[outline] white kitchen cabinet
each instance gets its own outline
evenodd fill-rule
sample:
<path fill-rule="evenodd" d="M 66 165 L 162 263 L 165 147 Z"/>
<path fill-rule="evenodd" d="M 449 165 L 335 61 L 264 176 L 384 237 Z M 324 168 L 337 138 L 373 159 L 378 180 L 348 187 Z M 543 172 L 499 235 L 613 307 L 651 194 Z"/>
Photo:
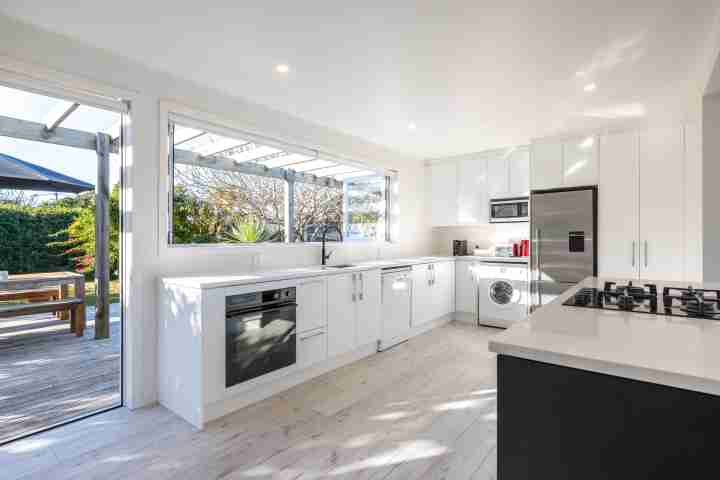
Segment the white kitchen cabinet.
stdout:
<path fill-rule="evenodd" d="M 432 264 L 422 264 L 412 266 L 413 289 L 412 294 L 412 325 L 417 326 L 426 323 L 432 319 L 431 305 L 432 291 L 431 280 L 432 276 L 431 269 Z"/>
<path fill-rule="evenodd" d="M 604 135 L 600 138 L 599 152 L 598 259 L 599 275 L 603 276 L 636 279 L 685 281 L 688 277 L 686 270 L 686 252 L 687 224 L 685 207 L 686 191 L 685 169 L 687 154 L 684 139 L 684 129 L 680 127 L 651 128 L 638 132 L 629 132 Z"/>
<path fill-rule="evenodd" d="M 473 314 L 476 309 L 476 290 L 473 267 L 477 263 L 472 261 L 458 260 L 455 267 L 455 312 L 460 313 Z"/>
<path fill-rule="evenodd" d="M 544 139 L 533 143 L 531 158 L 531 189 L 544 189 L 591 185 L 598 184 L 598 157 L 597 138 L 593 136 L 579 136 L 565 139 Z"/>
<path fill-rule="evenodd" d="M 297 287 L 297 331 L 300 333 L 320 328 L 326 326 L 327 305 L 326 298 L 326 282 L 325 278 L 310 278 L 300 282 Z"/>
<path fill-rule="evenodd" d="M 563 182 L 563 146 L 562 142 L 556 141 L 540 141 L 532 144 L 531 161 L 531 190 L 538 189 L 558 188 L 562 186 Z"/>
<path fill-rule="evenodd" d="M 458 209 L 457 184 L 458 186 L 457 165 L 455 161 L 447 160 L 429 165 L 431 201 L 430 204 L 432 226 L 453 225 L 457 223 Z"/>
<path fill-rule="evenodd" d="M 328 277 L 327 288 L 327 342 L 328 356 L 331 357 L 352 351 L 356 345 L 356 318 L 357 288 L 357 273 L 337 275 Z"/>
<path fill-rule="evenodd" d="M 504 198 L 510 196 L 510 185 L 508 163 L 508 159 L 505 151 L 495 151 L 488 159 L 487 163 L 488 181 L 488 194 L 490 199 L 497 198 Z"/>
<path fill-rule="evenodd" d="M 451 313 L 454 305 L 454 262 L 438 262 L 434 263 L 413 266 L 413 300 L 412 323 L 413 327 L 421 325 Z"/>
<path fill-rule="evenodd" d="M 365 345 L 380 339 L 381 333 L 381 276 L 379 270 L 372 270 L 358 273 L 358 285 L 359 293 L 356 304 L 357 308 L 356 319 L 357 342 L 359 346 Z"/>
<path fill-rule="evenodd" d="M 475 224 L 488 223 L 489 219 L 489 201 L 488 186 L 487 159 L 480 157 L 473 157 L 460 160 L 457 165 L 457 204 L 458 208 L 457 221 L 460 224 Z"/>
<path fill-rule="evenodd" d="M 507 160 L 508 166 L 509 190 L 509 197 L 521 197 L 529 195 L 530 185 L 530 153 L 528 147 L 518 147 L 510 153 Z"/>
<path fill-rule="evenodd" d="M 606 277 L 629 278 L 637 278 L 639 265 L 639 249 L 638 164 L 638 135 L 634 131 L 604 135 L 600 139 L 601 165 L 598 186 L 598 275 Z"/>
<path fill-rule="evenodd" d="M 563 187 L 594 185 L 598 183 L 598 153 L 597 138 L 593 136 L 584 136 L 566 140 L 563 144 Z"/>
<path fill-rule="evenodd" d="M 677 127 L 651 128 L 639 134 L 639 186 L 640 198 L 639 205 L 640 257 L 640 277 L 650 279 L 675 280 L 685 280 L 684 221 L 684 158 L 683 129 Z"/>
<path fill-rule="evenodd" d="M 327 333 L 325 328 L 323 327 L 317 329 L 301 333 L 297 335 L 297 362 L 299 367 L 304 368 L 325 360 L 327 357 Z"/>
<path fill-rule="evenodd" d="M 362 272 L 339 275 L 328 277 L 327 286 L 327 332 L 328 358 L 350 352 L 357 347 L 379 340 L 381 325 L 381 292 L 380 271 L 376 269 Z"/>
<path fill-rule="evenodd" d="M 431 311 L 433 312 L 432 319 L 439 318 L 448 315 L 453 312 L 454 308 L 455 286 L 455 262 L 437 262 L 432 265 L 432 282 L 431 286 L 432 294 L 432 300 Z"/>

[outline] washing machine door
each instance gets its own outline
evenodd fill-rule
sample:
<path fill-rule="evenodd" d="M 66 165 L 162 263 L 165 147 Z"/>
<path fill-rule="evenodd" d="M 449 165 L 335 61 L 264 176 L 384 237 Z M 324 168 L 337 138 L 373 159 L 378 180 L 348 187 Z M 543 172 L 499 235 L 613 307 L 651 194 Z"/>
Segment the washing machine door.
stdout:
<path fill-rule="evenodd" d="M 512 281 L 507 279 L 495 279 L 490 282 L 487 294 L 494 307 L 499 308 L 510 308 L 519 302 L 521 294 Z"/>

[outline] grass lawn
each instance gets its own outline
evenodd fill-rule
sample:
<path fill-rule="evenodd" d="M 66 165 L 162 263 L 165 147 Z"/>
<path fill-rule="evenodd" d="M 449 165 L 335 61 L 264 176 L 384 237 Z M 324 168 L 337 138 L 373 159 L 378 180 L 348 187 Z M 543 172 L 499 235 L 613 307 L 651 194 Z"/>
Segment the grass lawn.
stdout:
<path fill-rule="evenodd" d="M 96 286 L 94 281 L 86 282 L 85 286 L 86 292 L 86 306 L 95 306 L 96 302 Z M 120 284 L 119 280 L 110 280 L 110 303 L 116 303 L 120 301 Z"/>

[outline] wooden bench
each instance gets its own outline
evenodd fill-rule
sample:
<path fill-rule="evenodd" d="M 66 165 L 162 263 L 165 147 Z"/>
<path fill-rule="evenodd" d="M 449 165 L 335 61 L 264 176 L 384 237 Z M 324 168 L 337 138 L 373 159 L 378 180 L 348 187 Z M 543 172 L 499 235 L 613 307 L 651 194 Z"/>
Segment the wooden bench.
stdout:
<path fill-rule="evenodd" d="M 48 289 L 37 289 L 29 290 L 7 291 L 0 291 L 0 301 L 5 301 L 26 300 L 30 302 L 45 302 L 57 300 L 60 298 L 60 292 L 58 288 L 52 288 Z"/>
<path fill-rule="evenodd" d="M 82 336 L 86 325 L 84 299 L 78 298 L 71 298 L 44 302 L 16 304 L 0 305 L 0 318 L 6 318 L 27 315 L 32 315 L 45 313 L 68 312 L 71 314 L 70 321 L 71 331 L 78 336 Z"/>

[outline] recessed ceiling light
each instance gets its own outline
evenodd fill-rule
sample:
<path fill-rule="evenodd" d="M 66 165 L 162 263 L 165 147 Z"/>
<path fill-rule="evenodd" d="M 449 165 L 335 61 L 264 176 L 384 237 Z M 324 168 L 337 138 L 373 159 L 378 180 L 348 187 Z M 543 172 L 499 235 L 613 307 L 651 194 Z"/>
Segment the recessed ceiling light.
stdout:
<path fill-rule="evenodd" d="M 417 125 L 414 123 L 409 123 L 408 125 L 408 129 L 411 130 L 415 130 L 417 129 Z"/>
<path fill-rule="evenodd" d="M 592 92 L 596 90 L 597 89 L 597 85 L 594 83 L 592 83 L 585 85 L 584 88 L 583 88 L 585 92 Z"/>
<path fill-rule="evenodd" d="M 287 73 L 291 70 L 290 69 L 289 65 L 285 64 L 279 64 L 275 67 L 275 71 L 279 73 Z"/>

